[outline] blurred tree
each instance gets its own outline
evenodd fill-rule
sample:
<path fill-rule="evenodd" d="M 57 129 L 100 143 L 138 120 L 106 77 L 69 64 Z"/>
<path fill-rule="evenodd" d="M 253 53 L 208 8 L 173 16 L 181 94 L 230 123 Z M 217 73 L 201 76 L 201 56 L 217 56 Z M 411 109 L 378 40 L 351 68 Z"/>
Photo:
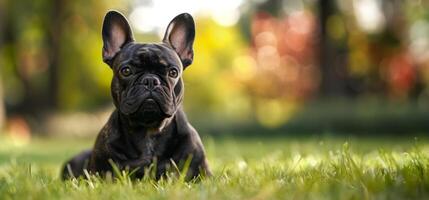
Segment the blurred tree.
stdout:
<path fill-rule="evenodd" d="M 2 85 L 1 76 L 0 77 L 0 131 L 4 128 L 5 114 L 4 104 L 3 99 L 3 89 Z"/>
<path fill-rule="evenodd" d="M 3 75 L 0 70 L 0 131 L 3 129 L 5 117 L 5 113 L 3 97 L 3 88 L 2 75 Z M 0 0 L 0 52 L 3 45 L 3 34 L 4 30 L 3 27 L 5 15 L 4 4 L 4 0 Z M 3 64 L 1 60 L 0 62 L 0 68 L 4 67 L 3 66 Z"/>
<path fill-rule="evenodd" d="M 7 73 L 5 81 L 10 84 L 7 91 L 11 97 L 21 96 L 20 100 L 15 103 L 13 111 L 20 112 L 33 112 L 45 107 L 42 103 L 46 93 L 38 88 L 40 80 L 44 78 L 42 74 L 44 67 L 43 63 L 39 63 L 40 59 L 44 58 L 44 52 L 39 43 L 42 38 L 39 34 L 43 35 L 44 33 L 40 31 L 40 22 L 36 19 L 42 19 L 45 13 L 35 14 L 35 10 L 44 10 L 45 4 L 41 4 L 18 1 L 6 1 L 2 7 L 7 13 L 3 19 L 3 40 L 2 53 L 6 69 L 2 69 L 4 73 Z M 26 10 L 26 12 L 21 11 Z"/>
<path fill-rule="evenodd" d="M 9 117 L 18 117 L 25 123 L 29 123 L 34 128 L 41 128 L 46 117 L 50 118 L 54 113 L 70 110 L 77 111 L 83 109 L 96 109 L 110 103 L 110 96 L 109 87 L 111 75 L 111 70 L 101 61 L 101 40 L 100 27 L 106 10 L 113 8 L 123 10 L 128 4 L 123 1 L 98 0 L 80 1 L 50 0 L 31 1 L 19 0 L 12 1 L 0 0 L 0 87 L 4 93 L 0 93 L 0 124 L 2 120 L 2 114 L 7 113 Z"/>
<path fill-rule="evenodd" d="M 196 15 L 197 31 L 195 46 L 196 57 L 192 68 L 184 74 L 187 87 L 185 107 L 192 117 L 200 119 L 210 114 L 222 122 L 236 120 L 259 120 L 270 126 L 283 124 L 305 102 L 318 94 L 320 98 L 352 95 L 358 97 L 374 96 L 378 98 L 407 99 L 412 91 L 415 97 L 421 96 L 429 81 L 429 46 L 427 40 L 429 27 L 428 3 L 396 0 L 392 1 L 340 0 L 264 0 L 245 1 L 241 15 L 242 27 L 221 25 L 206 15 Z M 94 109 L 111 104 L 109 88 L 112 72 L 101 60 L 100 51 L 102 45 L 100 31 L 102 20 L 106 10 L 112 8 L 127 12 L 130 1 L 96 0 L 79 1 L 51 0 L 28 1 L 24 0 L 0 0 L 0 85 L 5 93 L 0 93 L 0 119 L 5 106 L 8 114 L 15 115 L 39 114 L 48 111 L 73 111 Z M 377 21 L 367 14 L 372 14 L 378 5 L 384 11 L 375 11 L 387 24 L 376 28 L 379 32 L 367 32 L 361 23 L 363 17 L 370 22 Z M 411 54 L 415 51 L 420 54 L 418 63 Z M 141 38 L 156 38 L 156 34 L 146 35 Z M 408 14 L 404 12 L 404 4 L 409 6 Z M 207 118 L 207 123 L 213 123 L 212 119 Z M 357 9 L 359 3 L 366 4 Z"/>
<path fill-rule="evenodd" d="M 49 61 L 48 74 L 49 78 L 48 85 L 47 98 L 49 98 L 44 101 L 47 102 L 50 109 L 55 109 L 58 105 L 58 90 L 60 82 L 59 81 L 60 77 L 59 76 L 60 54 L 62 41 L 61 41 L 63 21 L 64 21 L 64 8 L 68 6 L 67 3 L 70 1 L 60 0 L 53 0 L 50 11 L 50 15 L 49 19 L 51 20 L 49 23 L 50 25 L 46 31 L 48 34 L 48 52 L 50 60 Z"/>
<path fill-rule="evenodd" d="M 330 24 L 328 24 L 329 20 L 336 13 L 335 2 L 332 0 L 318 0 L 319 16 L 319 27 L 320 33 L 319 37 L 320 42 L 319 53 L 319 58 L 321 74 L 320 92 L 322 96 L 333 96 L 344 95 L 346 92 L 346 75 L 347 51 L 344 45 L 342 49 L 335 43 L 332 37 L 330 37 L 328 29 Z"/>
<path fill-rule="evenodd" d="M 284 14 L 283 11 L 283 0 L 267 0 L 269 1 L 264 1 L 259 5 L 257 5 L 257 10 L 262 11 L 269 13 L 274 16 L 279 17 L 280 17 Z"/>
<path fill-rule="evenodd" d="M 3 76 L 6 107 L 11 113 L 22 114 L 36 114 L 51 111 L 70 109 L 92 108 L 96 105 L 101 105 L 109 100 L 109 83 L 112 71 L 104 65 L 100 57 L 101 42 L 100 29 L 102 19 L 109 5 L 117 9 L 123 9 L 127 4 L 123 2 L 98 1 L 94 0 L 86 1 L 46 0 L 28 2 L 23 0 L 9 1 L 0 0 L 3 2 L 1 8 L 5 11 L 2 18 L 3 24 L 2 36 L 3 44 L 0 48 L 3 65 L 0 70 Z"/>
<path fill-rule="evenodd" d="M 233 26 L 227 27 L 219 25 L 209 18 L 199 18 L 196 22 L 197 26 L 195 46 L 194 45 L 195 55 L 194 62 L 188 71 L 188 68 L 184 74 L 184 79 L 186 87 L 184 106 L 191 117 L 202 121 L 206 120 L 209 124 L 214 121 L 206 116 L 208 116 L 227 121 L 234 119 L 239 119 L 248 118 L 250 109 L 247 96 L 245 96 L 243 86 L 239 81 L 247 75 L 247 71 L 252 69 L 248 62 L 241 62 L 246 59 L 247 50 L 239 29 Z"/>

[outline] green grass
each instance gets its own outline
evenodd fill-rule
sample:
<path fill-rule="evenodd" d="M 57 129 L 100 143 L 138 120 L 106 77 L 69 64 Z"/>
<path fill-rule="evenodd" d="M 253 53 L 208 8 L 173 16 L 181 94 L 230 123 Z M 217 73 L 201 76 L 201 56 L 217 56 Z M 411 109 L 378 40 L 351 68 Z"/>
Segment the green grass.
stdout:
<path fill-rule="evenodd" d="M 131 181 L 127 176 L 114 180 L 105 180 L 92 176 L 88 179 L 74 180 L 63 182 L 59 179 L 59 173 L 62 162 L 74 154 L 92 145 L 93 139 L 33 139 L 30 144 L 18 148 L 5 138 L 0 139 L 0 199 L 179 199 L 429 199 L 429 143 L 426 139 L 402 138 L 343 138 L 323 137 L 297 138 L 277 137 L 273 138 L 260 136 L 260 138 L 203 138 L 214 176 L 197 183 L 190 183 L 174 177 L 157 182 L 148 178 L 138 181 Z"/>

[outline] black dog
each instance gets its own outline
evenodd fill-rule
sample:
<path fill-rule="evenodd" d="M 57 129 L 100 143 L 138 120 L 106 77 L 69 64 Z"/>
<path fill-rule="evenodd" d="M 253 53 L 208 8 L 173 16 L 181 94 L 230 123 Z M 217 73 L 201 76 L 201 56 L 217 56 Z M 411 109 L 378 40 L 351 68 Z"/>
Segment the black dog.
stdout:
<path fill-rule="evenodd" d="M 184 86 L 181 76 L 183 72 L 193 61 L 193 44 L 195 36 L 195 26 L 192 16 L 186 13 L 176 16 L 167 27 L 162 43 L 146 44 L 135 42 L 129 24 L 123 15 L 115 11 L 110 11 L 105 16 L 102 29 L 103 47 L 102 54 L 104 62 L 110 66 L 114 74 L 111 84 L 111 93 L 116 109 L 98 135 L 93 150 L 84 152 L 76 156 L 66 163 L 62 172 L 63 179 L 82 176 L 85 169 L 92 173 L 104 174 L 112 171 L 112 163 L 122 170 L 127 169 L 136 170 L 135 177 L 143 178 L 145 169 L 155 162 L 157 179 L 164 174 L 170 167 L 184 167 L 186 161 L 190 159 L 189 169 L 186 174 L 187 178 L 194 178 L 201 174 L 206 175 L 211 175 L 207 162 L 203 146 L 197 131 L 190 125 L 181 106 L 184 90 Z"/>

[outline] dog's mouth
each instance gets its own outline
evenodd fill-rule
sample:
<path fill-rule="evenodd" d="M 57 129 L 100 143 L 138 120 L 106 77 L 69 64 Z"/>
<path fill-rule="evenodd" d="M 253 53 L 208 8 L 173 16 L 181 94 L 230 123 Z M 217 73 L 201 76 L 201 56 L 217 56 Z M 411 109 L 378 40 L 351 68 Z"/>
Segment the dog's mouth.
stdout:
<path fill-rule="evenodd" d="M 152 97 L 148 97 L 144 99 L 134 99 L 127 101 L 124 102 L 121 106 L 121 112 L 124 114 L 131 120 L 135 123 L 143 125 L 149 127 L 155 125 L 161 121 L 165 118 L 165 116 L 162 111 L 160 104 Z"/>
<path fill-rule="evenodd" d="M 150 98 L 145 99 L 141 102 L 137 111 L 131 114 L 131 117 L 135 117 L 145 125 L 148 126 L 155 124 L 160 121 L 164 119 L 163 113 L 159 104 L 159 103 L 152 98 L 148 97 Z"/>
<path fill-rule="evenodd" d="M 143 95 L 133 98 L 126 99 L 121 105 L 121 111 L 126 115 L 132 115 L 134 114 L 144 112 L 142 113 L 147 113 L 162 112 L 162 110 L 160 104 L 154 99 L 152 95 L 148 96 L 146 95 Z"/>
<path fill-rule="evenodd" d="M 137 112 L 142 113 L 146 113 L 146 115 L 150 115 L 158 113 L 162 112 L 161 111 L 161 109 L 159 103 L 154 99 L 150 97 L 146 99 L 145 99 L 141 102 L 137 111 Z"/>
<path fill-rule="evenodd" d="M 120 110 L 123 114 L 127 116 L 133 121 L 148 127 L 155 125 L 163 121 L 163 120 L 172 116 L 169 111 L 168 105 L 163 100 L 160 96 L 155 94 L 151 92 L 148 92 L 141 95 L 135 96 L 132 98 L 128 98 L 120 105 Z"/>

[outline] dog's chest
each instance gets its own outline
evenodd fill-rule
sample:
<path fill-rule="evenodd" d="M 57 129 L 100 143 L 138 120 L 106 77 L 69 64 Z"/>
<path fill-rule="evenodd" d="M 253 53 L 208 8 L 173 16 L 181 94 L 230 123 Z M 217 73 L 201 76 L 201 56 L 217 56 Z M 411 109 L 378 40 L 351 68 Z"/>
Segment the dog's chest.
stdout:
<path fill-rule="evenodd" d="M 143 137 L 136 135 L 133 137 L 120 137 L 115 140 L 111 141 L 109 145 L 111 153 L 115 158 L 119 162 L 127 162 L 138 161 L 147 163 L 151 162 L 155 159 L 159 160 L 169 159 L 175 151 L 175 147 L 177 149 L 178 139 L 173 137 L 173 134 L 170 132 L 165 133 Z"/>

